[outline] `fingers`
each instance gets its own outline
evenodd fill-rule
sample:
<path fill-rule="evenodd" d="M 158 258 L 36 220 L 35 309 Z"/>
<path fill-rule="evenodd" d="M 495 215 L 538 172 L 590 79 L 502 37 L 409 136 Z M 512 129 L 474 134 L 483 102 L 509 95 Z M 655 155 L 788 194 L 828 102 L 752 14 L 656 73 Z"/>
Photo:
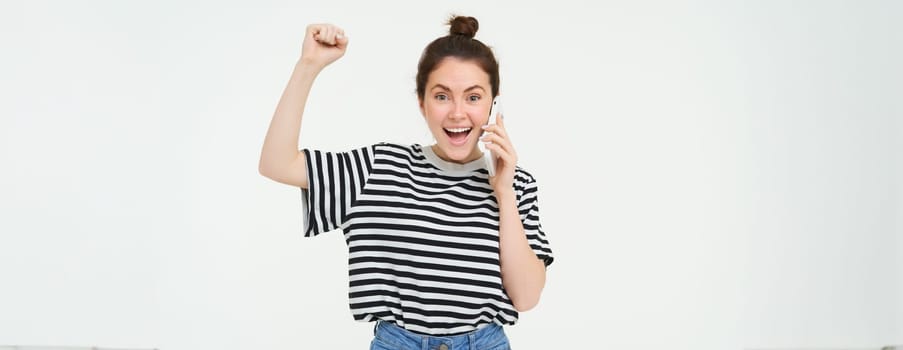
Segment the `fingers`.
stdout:
<path fill-rule="evenodd" d="M 335 38 L 336 40 L 336 46 L 344 48 L 348 43 L 348 39 L 344 32 L 341 28 L 339 28 Z"/>
<path fill-rule="evenodd" d="M 485 148 L 501 161 L 498 166 L 502 172 L 509 171 L 517 164 L 517 154 L 508 136 L 504 126 L 504 119 L 503 114 L 499 113 L 495 124 L 481 126 L 484 132 L 478 142 L 484 142 Z M 496 176 L 500 175 L 497 172 Z"/>
<path fill-rule="evenodd" d="M 513 146 L 504 129 L 499 124 L 494 127 L 490 126 L 483 128 L 487 131 L 480 138 L 479 142 L 483 142 L 490 149 L 495 149 L 491 146 L 496 146 L 495 150 L 500 150 L 499 156 L 505 158 L 503 155 L 510 155 L 510 161 L 516 161 L 516 153 Z"/>
<path fill-rule="evenodd" d="M 308 34 L 310 35 L 318 42 L 325 45 L 335 46 L 339 45 L 340 46 L 347 44 L 347 36 L 345 36 L 344 30 L 332 24 L 313 24 L 308 26 Z"/>
<path fill-rule="evenodd" d="M 510 152 L 503 147 L 499 144 L 495 143 L 487 143 L 486 148 L 495 155 L 503 160 L 504 164 L 509 164 L 513 165 L 517 164 L 516 155 Z"/>
<path fill-rule="evenodd" d="M 307 32 L 307 36 L 314 39 L 318 41 L 320 40 L 320 34 L 323 29 L 324 25 L 322 24 L 312 24 L 308 25 L 306 30 Z"/>
<path fill-rule="evenodd" d="M 516 155 L 504 125 L 504 117 L 500 113 L 496 124 L 483 125 L 482 128 L 484 132 L 480 139 L 480 142 L 487 142 L 487 147 L 490 143 L 498 145 L 508 153 L 512 154 L 516 159 Z"/>
<path fill-rule="evenodd" d="M 498 145 L 502 148 L 509 153 L 514 153 L 513 148 L 511 143 L 508 139 L 496 134 L 484 134 L 484 136 L 480 138 L 480 142 L 484 142 L 485 145 L 493 144 Z"/>
<path fill-rule="evenodd" d="M 331 45 L 335 45 L 336 43 L 336 38 L 337 30 L 338 28 L 334 26 L 330 26 L 328 32 L 329 42 Z"/>
<path fill-rule="evenodd" d="M 324 35 L 322 35 L 321 39 L 321 43 L 330 45 L 334 46 L 335 44 L 335 35 L 336 31 L 335 27 L 331 25 L 327 25 L 324 29 Z"/>
<path fill-rule="evenodd" d="M 482 126 L 484 133 L 489 133 L 498 134 L 506 138 L 508 137 L 504 124 L 504 120 L 503 116 L 499 113 L 499 117 L 496 124 L 489 124 Z"/>

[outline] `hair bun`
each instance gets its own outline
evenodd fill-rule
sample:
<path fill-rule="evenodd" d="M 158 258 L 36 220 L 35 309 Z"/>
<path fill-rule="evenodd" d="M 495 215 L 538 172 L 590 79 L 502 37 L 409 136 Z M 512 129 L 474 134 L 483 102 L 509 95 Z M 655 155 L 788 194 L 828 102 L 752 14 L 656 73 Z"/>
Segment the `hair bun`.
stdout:
<path fill-rule="evenodd" d="M 474 38 L 479 26 L 477 19 L 473 17 L 465 16 L 457 16 L 453 15 L 449 20 L 448 23 L 450 27 L 449 31 L 450 35 L 463 35 L 469 38 Z"/>

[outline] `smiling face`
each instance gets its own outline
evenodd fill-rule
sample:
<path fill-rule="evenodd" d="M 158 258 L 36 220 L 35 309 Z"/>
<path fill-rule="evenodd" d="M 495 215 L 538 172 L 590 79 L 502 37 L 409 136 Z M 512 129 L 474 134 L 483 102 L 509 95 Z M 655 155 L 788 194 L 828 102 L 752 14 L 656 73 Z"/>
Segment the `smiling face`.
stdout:
<path fill-rule="evenodd" d="M 478 159 L 483 155 L 477 145 L 482 131 L 481 126 L 487 123 L 492 97 L 492 91 L 488 74 L 475 62 L 449 57 L 442 60 L 428 76 L 424 96 L 420 96 L 420 109 L 437 143 L 433 147 L 433 152 L 446 161 L 457 163 L 465 163 Z"/>

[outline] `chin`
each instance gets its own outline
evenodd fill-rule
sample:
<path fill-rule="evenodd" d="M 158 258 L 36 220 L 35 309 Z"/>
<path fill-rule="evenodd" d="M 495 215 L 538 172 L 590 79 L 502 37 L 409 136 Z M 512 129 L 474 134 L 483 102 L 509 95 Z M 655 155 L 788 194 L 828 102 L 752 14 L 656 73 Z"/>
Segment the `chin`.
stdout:
<path fill-rule="evenodd" d="M 466 163 L 474 152 L 474 146 L 466 147 L 458 147 L 447 145 L 440 147 L 445 155 L 449 158 L 448 160 L 453 162 L 462 163 Z"/>

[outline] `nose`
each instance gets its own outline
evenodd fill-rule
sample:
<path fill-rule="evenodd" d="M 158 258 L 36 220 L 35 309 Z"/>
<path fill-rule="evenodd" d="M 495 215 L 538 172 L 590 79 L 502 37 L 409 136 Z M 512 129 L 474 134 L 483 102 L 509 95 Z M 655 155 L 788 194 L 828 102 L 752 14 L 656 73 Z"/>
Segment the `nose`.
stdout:
<path fill-rule="evenodd" d="M 452 112 L 452 117 L 457 118 L 463 118 L 465 114 L 464 111 L 464 107 L 462 102 L 457 102 L 453 111 Z"/>

